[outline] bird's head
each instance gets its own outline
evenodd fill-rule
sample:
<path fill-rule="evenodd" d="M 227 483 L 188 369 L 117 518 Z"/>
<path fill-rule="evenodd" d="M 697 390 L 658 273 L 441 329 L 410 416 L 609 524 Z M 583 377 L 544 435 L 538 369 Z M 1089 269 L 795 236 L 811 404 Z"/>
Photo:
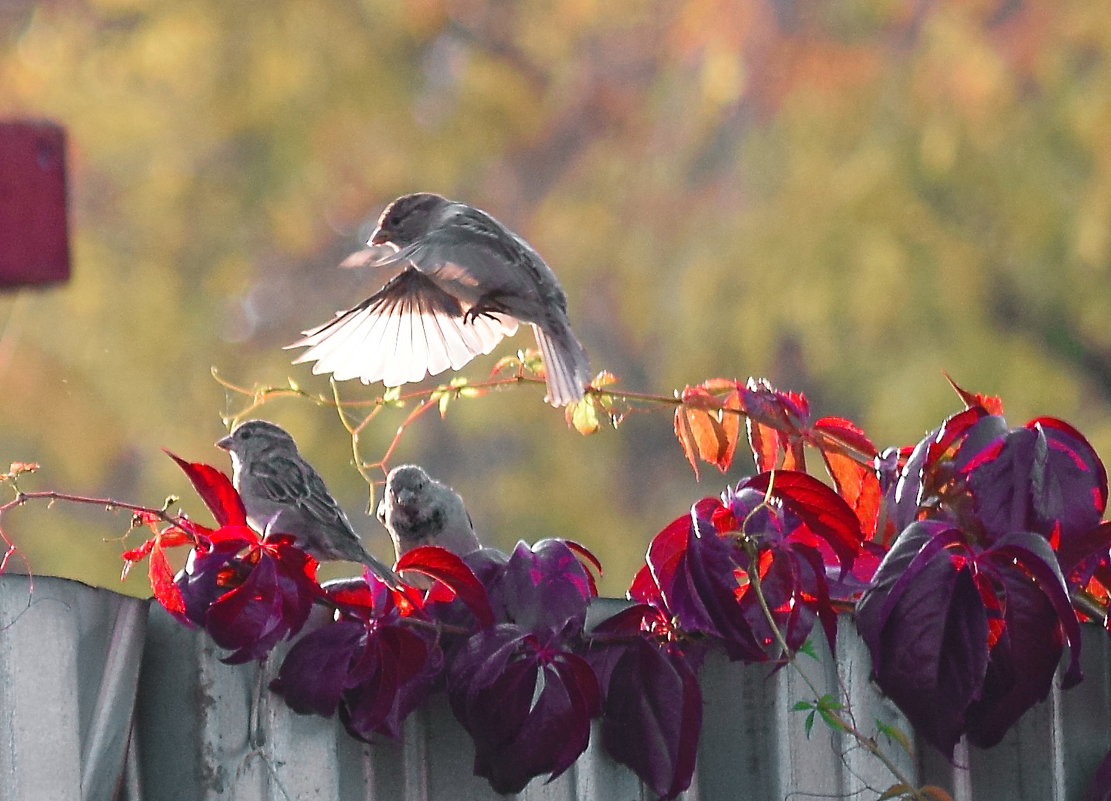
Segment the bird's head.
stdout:
<path fill-rule="evenodd" d="M 291 449 L 296 452 L 296 445 L 291 435 L 279 426 L 270 422 L 256 419 L 246 421 L 236 427 L 232 433 L 216 442 L 216 446 L 228 451 L 235 457 L 243 458 L 257 455 L 275 449 Z"/>
<path fill-rule="evenodd" d="M 394 506 L 406 509 L 413 509 L 428 501 L 423 496 L 426 487 L 434 481 L 419 465 L 403 465 L 392 469 L 386 479 L 385 493 Z"/>
<path fill-rule="evenodd" d="M 389 204 L 382 213 L 367 244 L 374 245 L 392 244 L 399 249 L 413 243 L 428 232 L 435 219 L 436 212 L 452 202 L 439 195 L 430 193 L 416 193 L 399 197 Z"/>

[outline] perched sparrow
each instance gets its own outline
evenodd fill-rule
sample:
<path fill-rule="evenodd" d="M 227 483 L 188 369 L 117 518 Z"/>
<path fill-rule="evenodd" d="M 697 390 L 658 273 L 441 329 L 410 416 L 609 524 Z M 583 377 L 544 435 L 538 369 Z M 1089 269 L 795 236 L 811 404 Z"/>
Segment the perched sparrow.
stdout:
<path fill-rule="evenodd" d="M 398 559 L 405 552 L 422 545 L 436 545 L 462 556 L 481 547 L 462 499 L 452 488 L 432 478 L 418 465 L 405 465 L 394 468 L 387 477 L 383 500 L 378 504 L 377 517 L 389 531 Z"/>
<path fill-rule="evenodd" d="M 294 363 L 314 361 L 313 373 L 331 372 L 338 381 L 357 377 L 367 384 L 380 380 L 390 387 L 463 366 L 478 354 L 489 353 L 504 336 L 515 333 L 519 321 L 531 324 L 545 364 L 548 402 L 557 407 L 581 399 L 591 378 L 587 354 L 570 328 L 565 295 L 554 273 L 532 247 L 485 212 L 434 194 L 422 193 L 398 197 L 383 212 L 368 242 L 370 255 L 359 262 L 377 267 L 402 267 L 400 272 L 370 297 L 321 326 L 304 332 L 307 336 L 287 347 L 309 347 Z"/>
<path fill-rule="evenodd" d="M 241 424 L 229 435 L 214 444 L 230 452 L 233 466 L 233 484 L 242 498 L 250 525 L 260 532 L 287 534 L 294 537 L 298 546 L 320 560 L 344 560 L 362 563 L 389 585 L 396 587 L 399 581 L 397 575 L 365 550 L 346 515 L 328 491 L 320 475 L 299 453 L 293 438 L 279 426 L 263 420 L 250 420 Z"/>

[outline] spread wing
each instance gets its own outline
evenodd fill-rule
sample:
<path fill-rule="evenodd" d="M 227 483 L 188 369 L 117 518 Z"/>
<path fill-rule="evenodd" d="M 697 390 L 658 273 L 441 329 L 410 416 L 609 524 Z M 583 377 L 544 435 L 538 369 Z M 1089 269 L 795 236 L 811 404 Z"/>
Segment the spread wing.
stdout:
<path fill-rule="evenodd" d="M 286 348 L 308 347 L 293 363 L 314 362 L 313 373 L 331 372 L 338 381 L 357 377 L 366 384 L 381 381 L 387 386 L 394 386 L 440 373 L 449 368 L 457 370 L 479 354 L 489 353 L 503 337 L 517 331 L 517 320 L 504 315 L 479 316 L 473 320 L 464 320 L 465 308 L 457 298 L 437 286 L 431 278 L 414 268 L 407 268 L 388 282 L 371 297 L 319 327 L 305 331 L 304 337 Z"/>

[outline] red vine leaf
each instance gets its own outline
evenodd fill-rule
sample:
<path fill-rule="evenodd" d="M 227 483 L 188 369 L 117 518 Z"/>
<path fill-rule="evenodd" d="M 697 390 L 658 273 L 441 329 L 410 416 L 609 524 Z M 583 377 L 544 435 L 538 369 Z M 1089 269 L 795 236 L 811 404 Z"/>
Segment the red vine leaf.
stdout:
<path fill-rule="evenodd" d="M 148 564 L 148 572 L 151 588 L 155 599 L 169 612 L 183 622 L 189 623 L 186 613 L 185 601 L 180 588 L 174 580 L 174 572 L 166 556 L 165 548 L 159 536 L 147 542 L 153 543 Z"/>
<path fill-rule="evenodd" d="M 969 392 L 958 385 L 948 373 L 944 373 L 946 380 L 965 404 L 967 408 L 980 407 L 992 415 L 1003 415 L 1003 405 L 1000 397 Z"/>
<path fill-rule="evenodd" d="M 493 626 L 494 617 L 486 590 L 470 568 L 456 555 L 439 546 L 419 546 L 404 553 L 397 562 L 395 569 L 399 572 L 409 570 L 421 573 L 437 580 L 452 590 L 474 615 L 482 627 Z"/>
<path fill-rule="evenodd" d="M 740 431 L 740 419 L 741 399 L 735 388 L 722 400 L 715 396 L 707 387 L 711 382 L 703 385 L 685 387 L 680 396 L 682 404 L 676 409 L 674 427 L 676 436 L 697 477 L 699 476 L 698 459 L 714 465 L 724 473 L 732 463 Z"/>
<path fill-rule="evenodd" d="M 243 504 L 230 479 L 221 471 L 203 463 L 189 462 L 179 457 L 167 449 L 163 449 L 166 454 L 172 458 L 187 475 L 198 494 L 212 513 L 219 527 L 230 525 L 247 525 L 246 514 Z"/>

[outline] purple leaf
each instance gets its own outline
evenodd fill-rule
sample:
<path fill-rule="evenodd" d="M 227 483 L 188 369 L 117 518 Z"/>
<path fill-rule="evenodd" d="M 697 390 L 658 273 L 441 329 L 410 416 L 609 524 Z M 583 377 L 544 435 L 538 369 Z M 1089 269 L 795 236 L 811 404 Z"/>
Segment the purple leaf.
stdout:
<path fill-rule="evenodd" d="M 196 548 L 190 552 L 185 568 L 177 574 L 175 580 L 182 592 L 187 617 L 194 622 L 203 626 L 209 606 L 229 590 L 224 581 L 226 573 L 238 574 L 238 553 L 252 544 L 244 540 L 221 540 L 207 549 Z"/>
<path fill-rule="evenodd" d="M 736 558 L 747 559 L 730 541 L 718 536 L 717 531 L 704 527 L 699 535 L 693 525 L 675 582 L 670 588 L 664 588 L 669 607 L 683 629 L 688 632 L 701 631 L 717 639 L 731 660 L 762 661 L 767 658 L 754 635 L 749 620 L 737 600 Z"/>
<path fill-rule="evenodd" d="M 991 572 L 1004 590 L 1004 629 L 991 651 L 981 697 L 968 709 L 967 731 L 971 743 L 985 748 L 997 744 L 1025 711 L 1048 694 L 1063 648 L 1063 640 L 1057 614 L 1043 592 L 1031 578 L 997 553 L 999 569 Z"/>
<path fill-rule="evenodd" d="M 1072 574 L 1085 562 L 1091 558 L 1098 555 L 1104 559 L 1108 558 L 1108 552 L 1111 547 L 1111 522 L 1104 522 L 1086 532 L 1062 540 L 1057 555 L 1062 571 L 1066 579 L 1073 580 Z M 1090 576 L 1080 576 L 1080 584 L 1085 584 Z M 1090 565 L 1085 572 L 1090 572 Z"/>
<path fill-rule="evenodd" d="M 1070 646 L 1070 662 L 1062 683 L 1066 689 L 1078 683 L 1082 678 L 1080 659 L 1082 638 L 1079 621 L 1070 599 L 1068 589 L 1054 553 L 1044 538 L 1031 532 L 1014 532 L 1001 539 L 996 546 L 978 557 L 978 562 L 987 560 L 999 566 L 996 575 L 1004 579 L 1021 569 L 1029 572 L 1033 579 L 1020 584 L 1008 584 L 1007 603 L 1012 600 L 1012 592 L 1016 593 L 1024 587 L 1027 593 L 1037 589 L 1047 600 Z M 1058 636 L 1045 639 L 1045 647 L 1050 648 Z M 1023 619 L 1031 619 L 1028 612 Z M 1022 593 L 1016 598 L 1024 598 Z"/>
<path fill-rule="evenodd" d="M 976 406 L 966 409 L 950 417 L 943 423 L 930 447 L 925 467 L 929 470 L 941 461 L 953 460 L 958 468 L 963 467 L 968 460 L 974 457 L 990 444 L 1005 436 L 1008 430 L 1005 419 L 1001 416 L 988 414 L 982 407 Z"/>
<path fill-rule="evenodd" d="M 541 643 L 537 637 L 510 623 L 474 633 L 451 665 L 448 678 L 449 697 L 457 719 L 472 736 L 476 748 L 475 773 L 488 779 L 497 793 L 519 792 L 534 776 L 549 772 L 552 779 L 567 769 L 585 749 L 589 739 L 590 720 L 599 710 L 599 688 L 593 670 L 580 656 Z"/>
<path fill-rule="evenodd" d="M 865 594 L 857 611 L 858 625 L 872 655 L 874 678 L 923 736 L 951 760 L 953 748 L 964 731 L 967 708 L 980 694 L 988 664 L 987 616 L 969 566 L 958 566 L 946 549 L 940 548 L 905 582 L 900 583 L 894 574 L 904 565 L 913 564 L 918 551 L 931 540 L 928 526 L 913 526 L 902 535 L 910 542 L 901 549 L 898 540 L 877 573 L 877 585 Z M 893 604 L 888 605 L 886 595 L 896 589 L 900 590 Z"/>
<path fill-rule="evenodd" d="M 953 544 L 963 542 L 963 536 L 959 530 L 939 521 L 926 521 L 912 524 L 896 540 L 876 571 L 871 588 L 865 592 L 857 606 L 856 613 L 857 626 L 872 654 L 873 670 L 877 672 L 882 668 L 878 661 L 881 653 L 880 639 L 893 609 L 909 586 L 913 583 L 935 554 Z"/>
<path fill-rule="evenodd" d="M 683 629 L 693 632 L 700 631 L 729 638 L 727 634 L 719 632 L 708 607 L 730 602 L 735 584 L 732 575 L 733 565 L 728 547 L 721 541 L 709 520 L 713 510 L 720 507 L 720 502 L 713 498 L 704 498 L 693 506 L 690 514 L 676 519 L 657 535 L 649 547 L 647 566 L 650 570 L 649 578 L 654 579 L 659 595 L 657 602 L 649 586 L 639 587 L 636 581 L 630 593 L 630 598 L 655 603 L 675 617 Z M 691 556 L 692 543 L 696 547 L 704 539 L 705 548 Z"/>
<path fill-rule="evenodd" d="M 352 621 L 339 621 L 322 627 L 303 636 L 292 646 L 282 663 L 278 676 L 271 684 L 271 688 L 282 695 L 291 709 L 300 714 L 314 713 L 326 717 L 333 715 L 343 693 L 350 685 L 351 666 L 356 657 L 356 652 L 367 634 L 364 624 Z"/>
<path fill-rule="evenodd" d="M 798 516 L 812 535 L 821 539 L 831 547 L 839 560 L 843 573 L 851 569 L 863 538 L 859 520 L 851 508 L 837 493 L 817 479 L 805 473 L 786 470 L 776 470 L 754 476 L 738 484 L 738 491 L 745 487 L 764 494 L 770 489 L 773 496 L 781 500 L 785 509 Z M 793 538 L 799 536 L 796 531 L 788 535 Z"/>
<path fill-rule="evenodd" d="M 795 652 L 805 643 L 817 618 L 815 605 L 809 599 L 819 595 L 818 580 L 807 561 L 794 549 L 783 547 L 769 549 L 770 560 L 761 579 L 761 590 L 776 627 L 791 652 Z M 755 593 L 750 585 L 740 597 L 739 607 L 767 658 L 779 658 L 781 650 L 778 637 L 771 627 Z M 824 588 L 824 577 L 820 583 Z"/>
<path fill-rule="evenodd" d="M 379 733 L 394 738 L 400 737 L 403 720 L 427 695 L 440 663 L 431 657 L 437 652 L 422 636 L 412 629 L 397 625 L 378 626 L 366 635 L 363 648 L 352 668 L 350 688 L 344 693 L 340 711 L 342 721 L 349 732 L 361 739 L 369 741 L 374 733 Z"/>
<path fill-rule="evenodd" d="M 223 660 L 232 664 L 264 658 L 281 639 L 291 636 L 301 629 L 320 591 L 315 579 L 316 560 L 293 545 L 289 537 L 278 535 L 261 542 L 240 539 L 238 533 L 254 534 L 243 526 L 226 526 L 214 532 L 212 542 L 202 542 L 191 552 L 188 563 L 175 579 L 181 590 L 187 616 L 204 627 L 219 646 L 234 651 Z"/>
<path fill-rule="evenodd" d="M 1064 422 L 1051 418 L 1037 418 L 1024 427 L 1007 431 L 988 442 L 970 436 L 961 449 L 956 464 L 966 476 L 974 499 L 977 522 L 995 539 L 1013 531 L 1035 531 L 1048 538 L 1059 534 L 1062 542 L 1085 533 L 1098 524 L 1106 507 L 1107 495 L 1107 477 L 1101 461 L 1084 438 Z M 987 417 L 980 425 L 997 419 Z"/>
<path fill-rule="evenodd" d="M 1013 531 L 1034 530 L 1048 534 L 1046 520 L 1039 515 L 1035 498 L 1041 494 L 1048 448 L 1044 436 L 1038 431 L 1027 429 L 1016 429 L 979 451 L 962 469 L 968 476 L 968 484 L 974 498 L 976 518 L 993 540 Z"/>
<path fill-rule="evenodd" d="M 689 787 L 693 773 L 701 725 L 702 699 L 697 677 L 682 655 L 673 649 L 661 649 L 642 638 L 628 643 L 613 669 L 604 705 L 602 730 L 604 747 L 614 759 L 630 768 L 662 799 L 672 799 Z"/>
<path fill-rule="evenodd" d="M 801 583 L 811 600 L 804 600 L 803 603 L 813 608 L 822 624 L 831 652 L 836 653 L 837 612 L 832 605 L 829 587 L 826 580 L 823 563 L 816 550 L 805 546 L 794 546 L 792 554 L 806 562 L 805 566 L 800 565 L 800 572 L 805 576 Z M 802 640 L 790 647 L 796 651 L 802 646 L 809 635 L 811 626 L 807 626 Z M 808 577 L 806 573 L 805 567 L 810 568 Z M 792 644 L 789 637 L 787 643 Z"/>
<path fill-rule="evenodd" d="M 1039 505 L 1042 515 L 1048 519 L 1060 521 L 1062 544 L 1072 537 L 1081 535 L 1098 525 L 1107 506 L 1108 492 L 1107 474 L 1104 465 L 1090 444 L 1080 433 L 1063 421 L 1043 416 L 1030 421 L 1026 426 L 1043 432 L 1048 444 L 1046 469 L 1047 475 Z"/>
<path fill-rule="evenodd" d="M 497 619 L 516 623 L 527 631 L 539 634 L 561 631 L 570 625 L 581 630 L 592 589 L 591 579 L 572 549 L 561 540 L 546 539 L 530 547 L 522 542 L 517 545 L 505 566 L 501 576 L 486 583 Z"/>
<path fill-rule="evenodd" d="M 293 711 L 331 716 L 337 709 L 349 734 L 368 741 L 376 732 L 397 738 L 404 718 L 426 696 L 442 661 L 432 630 L 407 626 L 402 610 L 421 615 L 408 607 L 408 597 L 390 590 L 373 576 L 370 581 L 349 579 L 327 584 L 326 594 L 342 616 L 337 622 L 329 623 L 301 638 L 289 651 L 271 688 L 283 695 Z"/>
<path fill-rule="evenodd" d="M 282 599 L 279 594 L 277 572 L 273 560 L 261 558 L 241 585 L 221 596 L 208 609 L 203 625 L 219 647 L 234 651 L 222 661 L 234 664 L 264 658 L 269 652 L 291 629 L 284 624 Z"/>

